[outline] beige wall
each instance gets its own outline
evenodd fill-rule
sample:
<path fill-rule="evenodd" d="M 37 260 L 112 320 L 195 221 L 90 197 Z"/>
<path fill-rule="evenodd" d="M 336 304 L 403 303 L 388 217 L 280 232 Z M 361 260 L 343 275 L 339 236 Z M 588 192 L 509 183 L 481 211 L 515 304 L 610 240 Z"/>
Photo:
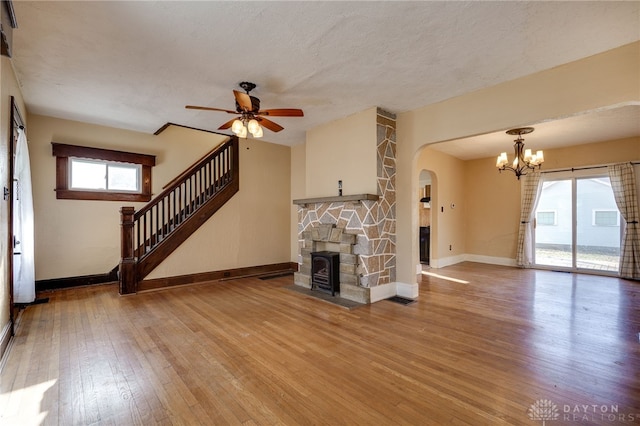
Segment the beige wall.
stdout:
<path fill-rule="evenodd" d="M 51 141 L 156 155 L 156 165 L 153 169 L 152 188 L 154 194 L 159 193 L 164 185 L 202 156 L 224 140 L 224 136 L 172 126 L 158 136 L 142 133 L 35 115 L 31 115 L 29 131 L 34 187 L 34 205 L 36 221 L 36 280 L 106 273 L 118 264 L 120 255 L 119 208 L 130 205 L 139 209 L 144 203 L 68 200 L 57 200 L 55 196 L 55 158 L 51 153 Z M 276 258 L 278 262 L 287 262 L 289 257 L 289 240 L 285 239 L 284 245 L 267 230 L 260 227 L 274 215 L 289 215 L 289 168 L 288 149 L 263 142 L 242 140 L 241 145 L 241 192 L 202 228 L 205 234 L 203 246 L 171 256 L 171 265 L 180 265 L 174 275 L 185 273 L 182 266 L 191 268 L 189 273 L 212 270 L 218 266 L 235 267 L 269 263 Z M 253 239 L 273 241 L 263 257 L 256 255 L 255 251 L 263 248 L 262 244 L 248 250 L 246 242 Z M 162 272 L 154 272 L 156 276 L 174 276 L 173 266 L 162 265 Z M 275 228 L 288 235 L 289 230 L 287 221 L 283 227 L 275 223 Z M 261 203 L 272 194 L 275 202 L 263 208 Z M 201 241 L 202 236 L 194 235 L 184 244 L 192 244 L 192 240 Z M 212 250 L 208 242 L 213 242 L 225 250 Z M 241 247 L 244 251 L 240 261 L 238 251 Z M 274 157 L 281 156 L 287 159 L 275 161 Z M 258 158 L 264 154 L 264 162 Z M 287 202 L 279 201 L 286 196 Z M 255 182 L 261 181 L 256 189 Z M 243 210 L 253 212 L 248 215 Z"/>
<path fill-rule="evenodd" d="M 465 218 L 467 225 L 466 245 L 467 253 L 472 254 L 500 258 L 515 259 L 515 255 L 520 216 L 520 182 L 511 171 L 499 173 L 495 166 L 495 158 L 486 158 L 465 162 L 465 195 L 467 208 Z M 545 150 L 546 157 L 551 157 L 551 152 Z"/>
<path fill-rule="evenodd" d="M 347 195 L 367 193 L 377 194 L 376 120 L 377 112 L 376 107 L 367 110 L 333 122 L 312 129 L 307 132 L 306 145 L 306 195 L 302 198 L 334 196 L 338 196 L 338 181 L 343 180 L 343 194 Z"/>
<path fill-rule="evenodd" d="M 299 144 L 291 147 L 291 200 L 306 198 L 306 173 L 305 169 L 306 159 L 306 144 Z M 299 262 L 298 255 L 298 206 L 291 203 L 291 225 L 290 223 L 291 234 L 290 261 L 297 263 Z"/>
<path fill-rule="evenodd" d="M 464 182 L 465 170 L 465 162 L 449 155 L 434 150 L 430 148 L 424 148 L 418 158 L 418 175 L 421 170 L 426 170 L 432 172 L 431 217 L 431 250 L 432 266 L 436 266 L 447 258 L 453 258 L 465 254 L 465 234 L 466 230 L 465 215 L 467 204 L 465 197 L 465 186 Z M 419 216 L 420 203 L 416 200 L 413 211 Z M 448 263 L 455 263 L 451 259 Z M 416 227 L 415 232 L 419 232 Z"/>
<path fill-rule="evenodd" d="M 290 262 L 290 232 L 291 200 L 290 147 L 254 140 L 240 139 L 240 191 L 193 235 L 149 275 L 147 279 L 191 274 L 195 273 L 287 262 Z"/>
<path fill-rule="evenodd" d="M 609 107 L 640 102 L 640 41 L 610 51 L 505 83 L 398 115 L 397 204 L 397 242 L 398 282 L 415 283 L 415 267 L 418 263 L 417 211 L 414 207 L 417 202 L 419 168 L 418 159 L 421 148 L 429 144 L 570 116 Z M 504 235 L 502 242 L 509 247 L 510 235 Z M 491 168 L 496 164 L 493 158 Z"/>

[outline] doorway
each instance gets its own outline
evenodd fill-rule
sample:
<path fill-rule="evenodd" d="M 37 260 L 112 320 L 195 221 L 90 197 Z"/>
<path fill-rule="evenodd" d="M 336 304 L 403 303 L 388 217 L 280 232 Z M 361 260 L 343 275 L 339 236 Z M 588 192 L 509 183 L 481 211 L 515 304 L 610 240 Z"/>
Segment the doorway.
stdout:
<path fill-rule="evenodd" d="M 431 229 L 432 223 L 431 206 L 431 202 L 433 183 L 432 172 L 425 170 L 421 170 L 419 177 L 419 195 L 418 193 L 419 205 L 419 255 L 420 263 L 423 269 L 430 267 L 431 251 Z"/>
<path fill-rule="evenodd" d="M 535 213 L 535 231 L 534 242 L 535 264 L 540 267 L 571 271 L 587 271 L 615 275 L 619 269 L 620 255 L 620 247 L 622 236 L 621 217 L 616 204 L 608 175 L 604 174 L 584 174 L 580 176 L 568 176 L 559 174 L 551 177 L 543 177 L 542 189 Z"/>

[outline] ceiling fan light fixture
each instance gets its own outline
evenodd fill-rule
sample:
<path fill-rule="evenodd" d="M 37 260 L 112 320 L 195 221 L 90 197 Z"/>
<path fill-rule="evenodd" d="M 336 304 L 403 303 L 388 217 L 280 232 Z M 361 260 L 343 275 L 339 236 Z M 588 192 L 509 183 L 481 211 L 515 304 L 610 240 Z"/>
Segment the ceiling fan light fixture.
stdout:
<path fill-rule="evenodd" d="M 263 130 L 261 126 L 259 125 L 258 124 L 257 128 L 252 134 L 255 138 L 259 138 L 263 136 Z"/>
<path fill-rule="evenodd" d="M 259 123 L 258 122 L 255 118 L 253 118 L 249 120 L 247 126 L 250 133 L 253 134 L 257 133 L 257 132 L 260 127 Z"/>
<path fill-rule="evenodd" d="M 256 97 L 249 94 L 257 86 L 252 82 L 240 82 L 240 87 L 246 92 L 244 93 L 233 89 L 236 107 L 235 111 L 226 109 L 202 106 L 186 105 L 187 109 L 203 110 L 225 112 L 231 114 L 239 115 L 238 119 L 227 121 L 218 128 L 220 130 L 226 130 L 230 128 L 233 133 L 239 137 L 245 138 L 249 132 L 253 137 L 258 138 L 263 136 L 263 127 L 275 133 L 285 128 L 265 117 L 304 117 L 302 109 L 286 108 L 268 109 L 260 110 L 260 100 Z"/>
<path fill-rule="evenodd" d="M 239 119 L 236 119 L 233 123 L 231 129 L 234 134 L 239 135 L 244 127 L 244 126 L 243 122 Z"/>

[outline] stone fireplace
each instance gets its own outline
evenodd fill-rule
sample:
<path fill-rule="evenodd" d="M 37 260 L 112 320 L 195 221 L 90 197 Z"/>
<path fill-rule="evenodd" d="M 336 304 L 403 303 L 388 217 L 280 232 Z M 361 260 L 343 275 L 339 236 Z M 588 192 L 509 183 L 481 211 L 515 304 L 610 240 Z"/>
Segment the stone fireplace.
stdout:
<path fill-rule="evenodd" d="M 340 296 L 352 300 L 361 301 L 365 296 L 364 292 L 358 289 L 359 283 L 359 276 L 357 248 L 358 235 L 350 232 L 345 232 L 344 228 L 338 228 L 333 224 L 317 224 L 302 232 L 303 239 L 300 244 L 300 259 L 299 270 L 294 275 L 294 280 L 296 284 L 312 289 L 312 253 L 323 252 L 334 252 L 339 254 L 339 268 L 338 279 L 340 288 L 339 292 Z"/>
<path fill-rule="evenodd" d="M 295 275 L 295 284 L 311 289 L 311 253 L 318 251 L 332 251 L 340 253 L 340 297 L 363 303 L 372 303 L 371 289 L 396 282 L 395 179 L 396 172 L 395 165 L 396 146 L 395 139 L 395 116 L 378 108 L 377 113 L 377 138 L 376 142 L 377 162 L 377 194 L 359 194 L 330 197 L 309 198 L 292 201 L 298 205 L 298 240 L 299 270 Z"/>

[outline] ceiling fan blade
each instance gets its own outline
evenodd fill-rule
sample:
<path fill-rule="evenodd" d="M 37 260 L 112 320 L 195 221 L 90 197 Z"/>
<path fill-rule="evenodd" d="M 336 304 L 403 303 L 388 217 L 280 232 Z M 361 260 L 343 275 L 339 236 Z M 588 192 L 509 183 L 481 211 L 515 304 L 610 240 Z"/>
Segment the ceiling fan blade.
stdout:
<path fill-rule="evenodd" d="M 235 111 L 210 107 L 196 106 L 190 105 L 186 105 L 185 108 L 190 109 L 204 110 L 225 112 L 233 114 L 237 114 L 237 112 Z"/>
<path fill-rule="evenodd" d="M 248 94 L 233 90 L 234 95 L 238 104 L 243 111 L 247 111 L 248 112 L 253 110 L 253 107 L 250 96 Z"/>
<path fill-rule="evenodd" d="M 256 115 L 273 116 L 279 116 L 300 117 L 304 116 L 302 109 L 295 109 L 287 108 L 285 109 L 270 109 L 258 111 Z"/>
<path fill-rule="evenodd" d="M 257 117 L 257 119 L 261 125 L 270 130 L 274 132 L 278 132 L 284 129 L 283 127 L 276 123 L 263 117 Z"/>
<path fill-rule="evenodd" d="M 223 124 L 217 129 L 219 130 L 223 130 L 231 128 L 233 123 L 236 119 L 237 118 L 234 118 Z"/>

